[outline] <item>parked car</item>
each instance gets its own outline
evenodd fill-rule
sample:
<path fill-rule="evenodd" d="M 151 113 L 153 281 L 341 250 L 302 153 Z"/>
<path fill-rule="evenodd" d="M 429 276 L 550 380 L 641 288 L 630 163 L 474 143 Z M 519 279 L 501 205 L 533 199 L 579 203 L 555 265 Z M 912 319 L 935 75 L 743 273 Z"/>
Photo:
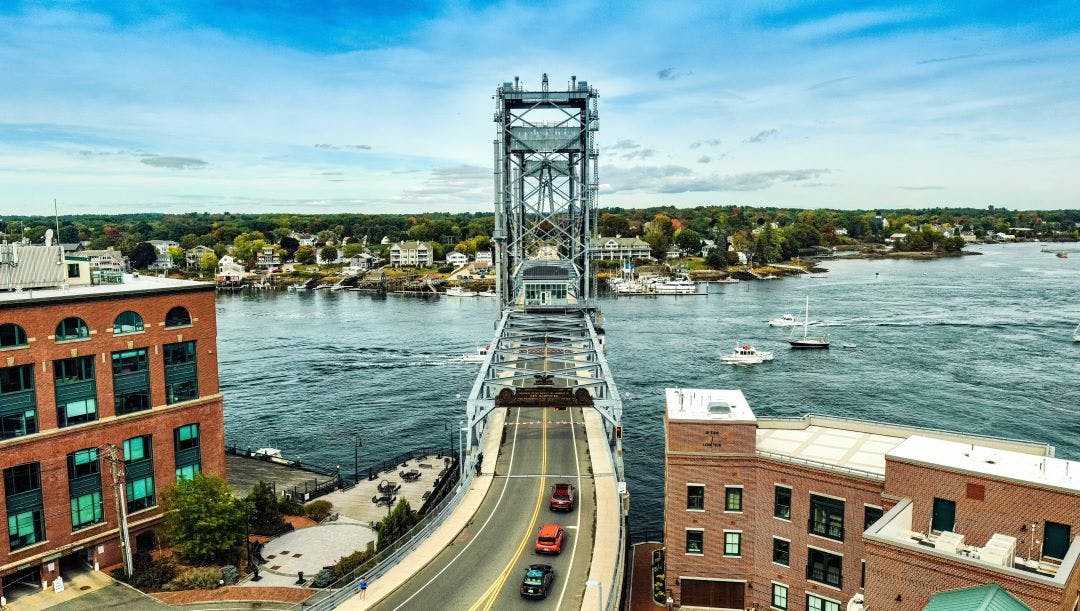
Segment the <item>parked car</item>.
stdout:
<path fill-rule="evenodd" d="M 549 506 L 550 510 L 555 511 L 574 511 L 576 498 L 574 485 L 567 483 L 557 483 L 553 486 Z"/>
<path fill-rule="evenodd" d="M 542 599 L 546 598 L 554 579 L 554 571 L 550 565 L 544 564 L 531 564 L 526 570 L 520 588 L 521 597 L 535 599 Z"/>
<path fill-rule="evenodd" d="M 535 547 L 535 552 L 540 553 L 558 554 L 562 551 L 562 547 L 567 535 L 565 530 L 561 525 L 552 523 L 543 525 L 540 529 Z"/>

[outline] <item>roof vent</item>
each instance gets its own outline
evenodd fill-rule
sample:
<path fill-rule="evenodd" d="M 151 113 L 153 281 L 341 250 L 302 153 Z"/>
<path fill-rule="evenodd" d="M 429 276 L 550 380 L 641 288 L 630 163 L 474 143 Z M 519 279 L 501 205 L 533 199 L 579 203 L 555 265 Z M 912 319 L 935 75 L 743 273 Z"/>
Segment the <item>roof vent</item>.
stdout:
<path fill-rule="evenodd" d="M 708 403 L 708 410 L 709 414 L 720 415 L 730 415 L 731 411 L 731 406 L 728 402 L 715 401 Z"/>

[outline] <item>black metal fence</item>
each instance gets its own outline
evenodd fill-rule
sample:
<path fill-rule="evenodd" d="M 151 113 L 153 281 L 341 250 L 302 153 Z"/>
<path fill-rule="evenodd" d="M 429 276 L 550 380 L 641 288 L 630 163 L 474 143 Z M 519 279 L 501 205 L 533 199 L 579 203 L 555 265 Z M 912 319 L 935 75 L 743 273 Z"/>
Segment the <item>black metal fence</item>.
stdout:
<path fill-rule="evenodd" d="M 664 543 L 664 531 L 661 529 L 645 529 L 647 530 L 631 531 L 630 536 L 630 541 L 631 545 L 649 542 Z"/>

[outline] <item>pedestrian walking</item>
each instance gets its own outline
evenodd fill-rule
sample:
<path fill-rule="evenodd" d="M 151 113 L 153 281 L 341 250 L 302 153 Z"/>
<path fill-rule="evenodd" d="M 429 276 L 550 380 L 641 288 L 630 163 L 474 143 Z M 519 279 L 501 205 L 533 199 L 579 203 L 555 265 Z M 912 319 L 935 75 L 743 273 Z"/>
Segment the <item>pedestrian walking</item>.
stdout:
<path fill-rule="evenodd" d="M 362 576 L 359 582 L 359 586 L 360 598 L 365 598 L 368 584 L 365 578 Z"/>

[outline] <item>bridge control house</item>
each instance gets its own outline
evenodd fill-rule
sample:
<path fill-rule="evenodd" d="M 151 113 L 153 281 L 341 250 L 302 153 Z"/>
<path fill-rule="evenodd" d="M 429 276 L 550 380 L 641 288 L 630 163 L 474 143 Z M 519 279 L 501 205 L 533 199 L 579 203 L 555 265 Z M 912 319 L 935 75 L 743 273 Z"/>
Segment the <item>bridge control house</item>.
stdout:
<path fill-rule="evenodd" d="M 1037 611 L 1076 611 L 1080 606 L 1080 462 L 1058 459 L 1049 445 L 830 417 L 757 418 L 739 390 L 667 389 L 665 417 L 665 584 L 677 605 L 684 608 L 822 611 L 974 609 L 1033 609 Z M 989 599 L 994 606 L 978 606 Z"/>
<path fill-rule="evenodd" d="M 87 261 L 65 256 L 58 246 L 0 245 L 0 470 L 4 471 L 0 510 L 6 518 L 8 537 L 0 546 L 0 577 L 6 598 L 51 586 L 58 576 L 122 563 L 120 518 L 126 515 L 133 552 L 155 547 L 153 529 L 161 519 L 160 494 L 166 486 L 200 472 L 225 476 L 222 402 L 218 387 L 214 284 L 127 275 L 91 275 Z M 122 485 L 124 503 L 117 502 Z"/>

